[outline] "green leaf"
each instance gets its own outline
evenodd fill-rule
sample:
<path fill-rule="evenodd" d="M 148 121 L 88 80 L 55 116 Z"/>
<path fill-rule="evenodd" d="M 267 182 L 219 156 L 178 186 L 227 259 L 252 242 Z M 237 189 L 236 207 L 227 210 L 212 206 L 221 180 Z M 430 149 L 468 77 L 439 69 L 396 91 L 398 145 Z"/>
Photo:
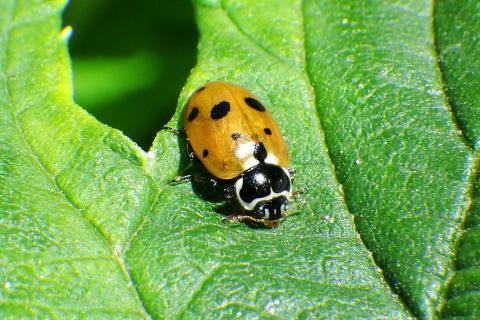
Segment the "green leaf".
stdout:
<path fill-rule="evenodd" d="M 479 45 L 480 17 L 480 2 L 473 0 L 439 0 L 435 8 L 436 20 L 436 37 L 442 70 L 448 95 L 457 118 L 469 141 L 477 148 L 480 140 L 480 108 L 478 108 L 480 99 L 480 64 L 478 60 L 480 49 Z"/>
<path fill-rule="evenodd" d="M 65 41 L 65 33 L 58 32 L 63 1 L 36 2 L 28 1 L 2 1 L 0 8 L 0 192 L 0 318 L 22 318 L 127 317 L 148 318 L 121 256 L 130 235 L 151 207 L 157 188 L 142 168 L 143 152 L 121 134 L 99 123 L 72 102 L 71 76 Z"/>
<path fill-rule="evenodd" d="M 460 231 L 459 226 L 466 214 L 473 161 L 471 152 L 463 142 L 461 134 L 456 128 L 442 89 L 441 77 L 437 65 L 431 26 L 432 2 L 406 1 L 393 4 L 365 6 L 361 4 L 347 5 L 330 2 L 315 5 L 312 1 L 308 7 L 313 12 L 323 14 L 318 18 L 311 13 L 307 30 L 307 56 L 312 62 L 309 69 L 316 84 L 317 96 L 322 97 L 318 105 L 333 160 L 336 166 L 340 181 L 344 184 L 349 206 L 356 219 L 358 230 L 390 282 L 418 316 L 430 318 L 441 310 L 448 280 L 454 273 L 452 257 L 455 253 L 455 245 Z M 312 31 L 312 37 L 308 38 L 308 30 Z"/>
<path fill-rule="evenodd" d="M 480 5 L 478 1 L 465 0 L 459 1 L 444 0 L 438 1 L 435 8 L 436 20 L 436 37 L 441 66 L 449 99 L 460 126 L 465 133 L 466 138 L 475 148 L 478 159 L 480 135 L 480 67 L 478 60 L 480 53 L 480 40 L 478 36 L 480 32 Z M 447 299 L 443 311 L 444 318 L 468 318 L 473 319 L 480 318 L 480 177 L 477 171 L 470 214 L 464 224 L 465 231 L 460 240 L 458 247 L 456 266 L 457 271 L 450 284 Z"/>
<path fill-rule="evenodd" d="M 191 184 L 172 186 L 167 182 L 186 169 L 184 143 L 168 131 L 159 132 L 151 150 L 146 154 L 120 132 L 101 124 L 73 103 L 65 32 L 59 32 L 62 1 L 37 2 L 6 0 L 0 6 L 0 244 L 0 317 L 70 318 L 74 317 L 163 318 L 390 318 L 436 318 L 445 303 L 450 279 L 455 276 L 448 294 L 461 300 L 456 304 L 449 299 L 443 313 L 454 316 L 468 304 L 461 277 L 474 280 L 477 274 L 455 273 L 456 246 L 471 197 L 474 155 L 459 131 L 443 91 L 442 76 L 438 68 L 432 26 L 433 3 L 402 0 L 396 3 L 320 1 L 234 1 L 196 0 L 195 7 L 201 36 L 197 64 L 181 95 L 176 115 L 169 124 L 176 127 L 179 114 L 190 93 L 210 79 L 238 83 L 256 93 L 273 113 L 287 139 L 293 167 L 297 170 L 296 188 L 305 187 L 304 203 L 294 205 L 293 213 L 279 228 L 271 230 L 223 224 L 220 213 L 229 213 L 207 189 Z M 479 237 L 474 233 L 461 239 L 457 264 L 476 264 L 479 256 L 473 253 Z M 472 213 L 470 223 L 480 220 Z"/>

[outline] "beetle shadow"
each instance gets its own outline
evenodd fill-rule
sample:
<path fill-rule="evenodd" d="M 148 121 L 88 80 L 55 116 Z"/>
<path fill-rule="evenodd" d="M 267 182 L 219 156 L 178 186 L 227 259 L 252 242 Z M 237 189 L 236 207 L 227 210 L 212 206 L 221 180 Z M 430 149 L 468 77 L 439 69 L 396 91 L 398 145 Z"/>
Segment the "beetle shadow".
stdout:
<path fill-rule="evenodd" d="M 196 156 L 192 160 L 189 156 L 189 153 L 193 151 L 189 144 L 186 135 L 178 134 L 177 136 L 180 155 L 179 167 L 177 172 L 179 176 L 190 175 L 193 177 L 190 181 L 186 181 L 185 183 L 190 183 L 195 194 L 204 200 L 218 205 L 214 207 L 214 211 L 223 215 L 229 215 L 232 211 L 224 196 L 224 189 L 228 184 L 224 181 L 220 181 L 217 186 L 212 186 L 210 180 L 216 178 L 208 172 Z M 182 128 L 177 130 L 183 130 L 183 123 L 181 116 L 177 124 L 177 128 Z M 217 208 L 224 208 L 217 211 Z"/>

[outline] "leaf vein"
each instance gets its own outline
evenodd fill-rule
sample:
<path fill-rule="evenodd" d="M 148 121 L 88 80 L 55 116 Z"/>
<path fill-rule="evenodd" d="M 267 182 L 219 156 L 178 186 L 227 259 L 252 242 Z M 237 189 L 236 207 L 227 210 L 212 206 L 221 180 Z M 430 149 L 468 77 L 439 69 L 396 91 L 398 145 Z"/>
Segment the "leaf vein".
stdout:
<path fill-rule="evenodd" d="M 477 151 L 474 153 L 475 161 L 473 170 L 471 170 L 468 183 L 470 191 L 468 196 L 470 203 L 469 207 L 465 211 L 463 221 L 466 221 L 472 212 L 473 208 L 473 203 L 475 195 L 473 191 L 474 187 L 475 177 L 479 174 L 480 158 L 480 149 L 475 149 L 475 141 L 470 140 L 466 132 L 466 128 L 463 126 L 454 104 L 453 97 L 449 95 L 447 88 L 447 84 L 444 71 L 442 67 L 438 35 L 437 30 L 436 1 L 432 0 L 431 17 L 432 15 L 430 30 L 433 36 L 433 45 L 434 47 L 433 54 L 435 58 L 435 67 L 439 75 L 443 93 L 446 98 L 444 102 L 449 112 L 450 112 L 452 121 L 455 127 L 461 134 L 462 141 L 469 149 Z M 455 278 L 455 274 L 463 270 L 454 262 L 454 271 L 446 281 L 445 287 L 447 288 L 439 299 L 440 300 L 440 305 L 445 306 L 446 302 L 452 299 L 448 299 L 448 293 Z M 458 244 L 462 237 L 460 235 L 457 239 L 457 243 L 455 253 L 455 257 L 450 257 L 453 263 L 459 254 Z M 463 234 L 469 229 L 465 229 L 464 222 L 458 227 Z"/>
<path fill-rule="evenodd" d="M 303 39 L 304 64 L 305 68 L 303 72 L 310 90 L 311 90 L 316 112 L 315 113 L 317 117 L 320 129 L 324 134 L 324 142 L 328 157 L 334 166 L 333 174 L 336 182 L 340 185 L 341 184 L 338 178 L 337 167 L 335 163 L 327 137 L 327 132 L 325 131 L 323 123 L 317 107 L 317 97 L 312 82 L 312 77 L 309 71 L 309 60 L 307 54 L 307 47 L 305 39 L 306 38 L 305 17 L 305 1 L 301 0 Z M 362 237 L 357 228 L 356 222 L 353 218 L 355 233 L 359 235 L 358 239 L 366 250 L 370 253 L 369 258 L 377 268 L 381 269 L 376 260 L 372 251 L 368 247 Z M 351 215 L 354 218 L 355 216 L 347 200 L 347 190 L 343 190 L 345 191 L 340 195 L 347 210 Z M 383 280 L 386 283 L 392 294 L 395 294 L 394 286 L 388 280 L 384 275 L 382 272 L 380 276 Z M 409 309 L 406 303 L 402 300 L 401 300 L 404 306 Z"/>
<path fill-rule="evenodd" d="M 435 11 L 436 1 L 432 0 L 431 8 L 431 14 L 432 18 L 431 20 L 430 31 L 433 36 L 433 45 L 434 49 L 432 54 L 435 58 L 435 68 L 439 76 L 443 94 L 446 98 L 444 102 L 445 105 L 451 115 L 452 122 L 457 130 L 461 132 L 462 142 L 467 146 L 469 150 L 474 150 L 475 146 L 474 141 L 470 140 L 466 133 L 465 129 L 462 125 L 456 110 L 453 104 L 453 97 L 450 96 L 447 89 L 447 84 L 445 79 L 445 75 L 442 68 L 440 61 L 440 49 L 438 43 L 438 35 L 436 31 L 436 18 Z"/>

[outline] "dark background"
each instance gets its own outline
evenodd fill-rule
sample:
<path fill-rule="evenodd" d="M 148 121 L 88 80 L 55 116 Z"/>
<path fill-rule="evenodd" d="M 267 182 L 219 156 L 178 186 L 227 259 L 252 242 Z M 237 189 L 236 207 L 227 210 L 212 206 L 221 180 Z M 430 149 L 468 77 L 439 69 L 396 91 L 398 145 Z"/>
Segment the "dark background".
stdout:
<path fill-rule="evenodd" d="M 175 109 L 180 91 L 195 63 L 197 36 L 192 5 L 189 0 L 71 0 L 64 14 L 64 25 L 73 26 L 73 34 L 70 40 L 69 47 L 73 62 L 75 94 L 75 101 L 102 122 L 108 125 L 121 130 L 144 149 L 148 150 L 157 132 L 171 117 Z"/>

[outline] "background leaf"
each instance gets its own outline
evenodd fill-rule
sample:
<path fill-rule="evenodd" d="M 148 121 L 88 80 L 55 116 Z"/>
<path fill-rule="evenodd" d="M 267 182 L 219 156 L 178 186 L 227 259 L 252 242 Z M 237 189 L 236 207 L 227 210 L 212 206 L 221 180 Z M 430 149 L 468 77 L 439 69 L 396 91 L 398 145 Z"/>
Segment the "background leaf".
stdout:
<path fill-rule="evenodd" d="M 478 35 L 480 31 L 480 3 L 476 1 L 455 1 L 443 0 L 437 2 L 435 13 L 437 18 L 435 23 L 440 64 L 442 70 L 449 99 L 460 126 L 465 133 L 466 138 L 474 147 L 478 158 L 478 147 L 480 123 L 480 65 L 477 60 L 480 53 L 479 39 Z M 477 172 L 470 214 L 464 224 L 465 231 L 460 241 L 458 248 L 456 265 L 457 271 L 450 284 L 447 300 L 443 312 L 445 318 L 455 317 L 476 318 L 480 317 L 480 219 L 479 196 L 480 177 Z"/>
<path fill-rule="evenodd" d="M 349 206 L 356 217 L 357 227 L 368 248 L 372 251 L 389 281 L 419 316 L 431 318 L 441 309 L 448 279 L 453 275 L 453 256 L 461 222 L 466 215 L 473 162 L 469 147 L 463 142 L 461 133 L 456 127 L 442 89 L 441 76 L 438 69 L 431 23 L 432 2 L 405 1 L 385 4 L 374 1 L 367 5 L 360 3 L 345 5 L 327 1 L 307 1 L 307 11 L 322 15 L 307 14 L 307 45 L 307 57 L 312 61 L 310 71 L 316 85 L 319 112 L 326 131 L 327 140 L 340 180 L 344 184 Z"/>
<path fill-rule="evenodd" d="M 475 140 L 475 116 L 462 118 L 455 102 L 450 107 L 442 86 L 449 88 L 449 98 L 473 110 L 467 101 L 475 101 L 475 90 L 466 98 L 454 95 L 469 68 L 453 68 L 456 56 L 449 55 L 450 41 L 460 48 L 475 48 L 476 36 L 456 36 L 478 24 L 478 9 L 467 0 L 462 3 L 471 20 L 452 34 L 447 1 L 436 7 L 436 26 L 437 35 L 432 28 L 433 3 L 403 0 L 395 2 L 284 1 L 231 1 L 199 0 L 194 3 L 201 36 L 197 64 L 183 90 L 171 127 L 177 125 L 178 115 L 191 92 L 208 80 L 223 80 L 238 83 L 255 92 L 272 111 L 286 136 L 297 177 L 295 187 L 308 187 L 304 204 L 297 205 L 292 216 L 276 230 L 253 229 L 242 224 L 235 226 L 222 224 L 221 216 L 230 212 L 213 193 L 198 185 L 169 186 L 168 180 L 188 170 L 183 141 L 162 130 L 147 154 L 119 132 L 98 122 L 73 103 L 65 41 L 69 30 L 59 31 L 61 2 L 11 1 L 0 4 L 0 155 L 0 241 L 7 245 L 0 247 L 0 314 L 5 317 L 233 318 L 321 318 L 411 318 L 436 318 L 443 309 L 444 316 L 477 316 L 478 248 L 476 199 L 457 253 L 456 247 L 472 196 L 473 152 L 456 126 L 456 118 L 472 144 Z M 154 70 L 151 77 L 124 87 L 118 82 L 104 99 L 113 101 L 127 90 L 141 90 L 160 76 Z M 131 69 L 140 69 L 151 56 L 148 51 Z M 443 74 L 439 71 L 434 39 L 439 45 Z M 470 50 L 456 54 L 475 64 Z M 123 55 L 124 62 L 137 53 Z"/>

